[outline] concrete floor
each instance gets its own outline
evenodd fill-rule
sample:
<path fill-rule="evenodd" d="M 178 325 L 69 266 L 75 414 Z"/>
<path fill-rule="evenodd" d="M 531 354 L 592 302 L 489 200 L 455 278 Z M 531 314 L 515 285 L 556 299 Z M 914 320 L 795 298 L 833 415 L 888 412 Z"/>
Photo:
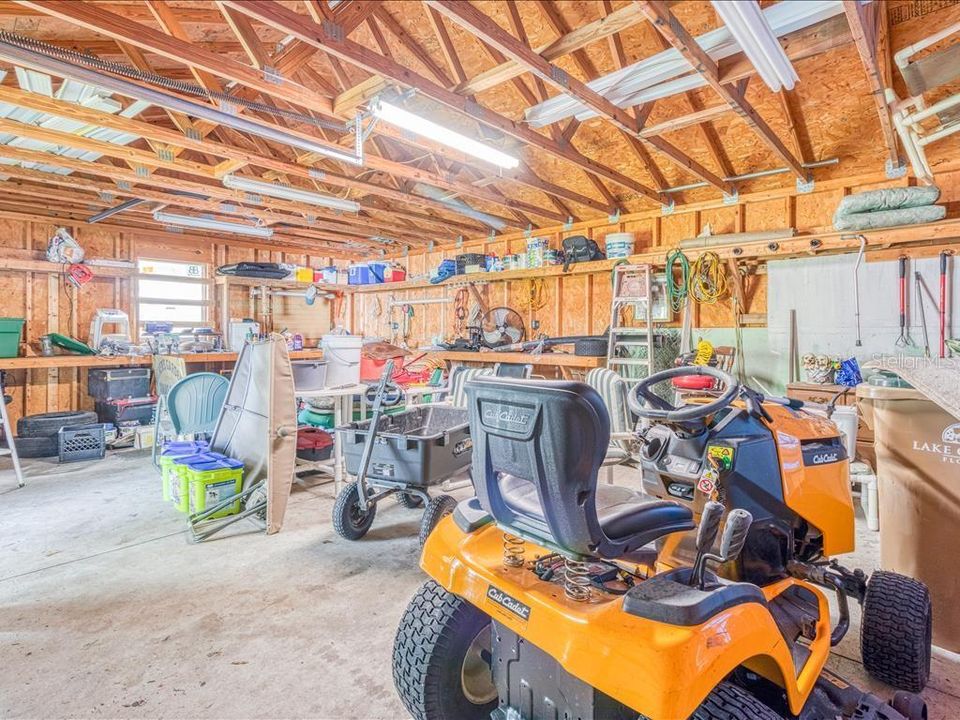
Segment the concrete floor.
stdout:
<path fill-rule="evenodd" d="M 0 718 L 251 718 L 396 719 L 406 717 L 391 682 L 391 651 L 394 632 L 405 605 L 424 578 L 417 566 L 419 513 L 386 501 L 368 538 L 351 544 L 334 535 L 330 521 L 332 485 L 295 486 L 283 532 L 270 538 L 252 533 L 195 546 L 187 544 L 182 517 L 159 499 L 159 478 L 142 453 L 126 452 L 98 462 L 59 467 L 55 463 L 28 461 L 28 486 L 16 491 L 12 471 L 0 470 L 0 654 Z M 955 657 L 936 656 L 926 696 L 932 720 L 954 720 L 960 716 L 960 666 Z M 865 679 L 857 647 L 858 617 L 832 660 L 833 669 L 887 697 L 889 690 Z M 877 535 L 859 527 L 860 551 L 847 564 L 873 568 L 877 558 Z"/>

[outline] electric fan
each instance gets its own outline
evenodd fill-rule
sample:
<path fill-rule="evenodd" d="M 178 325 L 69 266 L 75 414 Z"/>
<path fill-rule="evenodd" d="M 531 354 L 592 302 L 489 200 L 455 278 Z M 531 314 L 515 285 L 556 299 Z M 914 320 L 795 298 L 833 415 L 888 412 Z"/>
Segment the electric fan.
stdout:
<path fill-rule="evenodd" d="M 505 345 L 523 342 L 525 338 L 525 327 L 521 317 L 516 311 L 507 307 L 495 307 L 484 313 L 481 319 L 480 327 L 483 343 L 487 348 L 493 348 Z"/>

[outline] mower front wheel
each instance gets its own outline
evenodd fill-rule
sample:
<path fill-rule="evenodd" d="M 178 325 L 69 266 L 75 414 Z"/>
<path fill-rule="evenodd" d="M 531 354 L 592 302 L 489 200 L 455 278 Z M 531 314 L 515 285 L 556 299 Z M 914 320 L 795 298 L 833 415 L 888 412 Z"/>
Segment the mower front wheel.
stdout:
<path fill-rule="evenodd" d="M 870 675 L 891 686 L 914 693 L 922 691 L 929 679 L 931 660 L 932 628 L 932 606 L 929 591 L 925 584 L 912 578 L 888 571 L 876 571 L 869 578 L 863 606 L 860 637 L 863 664 Z"/>
<path fill-rule="evenodd" d="M 420 509 L 424 504 L 423 499 L 419 496 L 412 493 L 399 492 L 396 494 L 397 502 L 403 507 L 409 509 Z"/>
<path fill-rule="evenodd" d="M 336 499 L 333 510 L 333 523 L 335 531 L 342 537 L 348 540 L 358 540 L 366 534 L 372 525 L 376 514 L 376 504 L 369 504 L 365 512 L 360 506 L 359 486 L 357 482 L 350 482 L 340 493 Z"/>
<path fill-rule="evenodd" d="M 723 682 L 712 691 L 692 716 L 690 720 L 783 720 L 781 715 L 760 701 L 750 693 L 740 687 L 729 682 Z"/>
<path fill-rule="evenodd" d="M 393 678 L 401 700 L 414 720 L 487 720 L 498 704 L 498 693 L 492 677 L 490 641 L 491 625 L 489 617 L 467 602 L 445 590 L 433 581 L 429 581 L 421 587 L 408 606 L 398 628 L 393 650 Z"/>
<path fill-rule="evenodd" d="M 424 511 L 419 532 L 419 541 L 421 549 L 424 546 L 430 534 L 439 522 L 445 517 L 453 512 L 457 505 L 457 501 L 449 495 L 441 494 L 431 500 Z"/>

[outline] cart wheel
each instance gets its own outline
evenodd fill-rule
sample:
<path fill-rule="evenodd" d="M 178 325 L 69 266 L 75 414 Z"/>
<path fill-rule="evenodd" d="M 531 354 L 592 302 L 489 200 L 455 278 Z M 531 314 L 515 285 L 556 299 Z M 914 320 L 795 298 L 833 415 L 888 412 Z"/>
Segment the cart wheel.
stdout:
<path fill-rule="evenodd" d="M 424 504 L 423 499 L 419 496 L 411 493 L 399 492 L 396 495 L 398 504 L 409 509 L 416 509 L 421 508 Z"/>
<path fill-rule="evenodd" d="M 864 601 L 861 625 L 861 651 L 863 664 L 871 676 L 889 685 L 911 692 L 921 692 L 929 678 L 931 659 L 932 625 L 932 607 L 929 591 L 924 583 L 893 572 L 877 571 L 870 576 Z"/>
<path fill-rule="evenodd" d="M 376 514 L 376 504 L 370 504 L 364 513 L 359 504 L 359 487 L 357 482 L 350 482 L 341 492 L 336 499 L 333 510 L 333 523 L 335 531 L 344 538 L 350 540 L 357 540 L 363 537 L 368 531 L 372 524 Z"/>
<path fill-rule="evenodd" d="M 424 511 L 419 534 L 419 543 L 422 548 L 425 544 L 427 539 L 432 531 L 440 521 L 447 515 L 452 514 L 458 502 L 449 495 L 441 494 L 431 500 Z"/>
<path fill-rule="evenodd" d="M 498 694 L 492 677 L 490 661 L 491 630 L 489 617 L 472 605 L 447 591 L 431 580 L 424 584 L 411 601 L 400 623 L 394 643 L 393 658 L 393 679 L 402 702 L 415 720 L 487 720 L 497 706 Z"/>

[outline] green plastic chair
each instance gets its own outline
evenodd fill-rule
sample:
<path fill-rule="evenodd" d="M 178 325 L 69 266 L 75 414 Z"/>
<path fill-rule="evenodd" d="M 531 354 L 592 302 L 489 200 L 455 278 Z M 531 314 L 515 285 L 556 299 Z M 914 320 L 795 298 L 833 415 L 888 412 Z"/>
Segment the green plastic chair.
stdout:
<path fill-rule="evenodd" d="M 213 431 L 226 398 L 229 382 L 227 378 L 215 373 L 203 372 L 189 375 L 178 382 L 171 388 L 167 396 L 166 406 L 174 429 L 178 436 L 186 435 L 209 434 Z"/>

